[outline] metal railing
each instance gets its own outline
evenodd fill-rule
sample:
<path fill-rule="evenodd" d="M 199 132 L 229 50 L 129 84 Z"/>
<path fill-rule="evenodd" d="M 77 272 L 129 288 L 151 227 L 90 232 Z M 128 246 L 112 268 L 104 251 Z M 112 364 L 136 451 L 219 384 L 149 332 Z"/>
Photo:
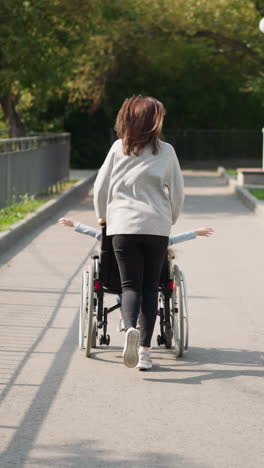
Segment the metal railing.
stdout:
<path fill-rule="evenodd" d="M 231 159 L 243 160 L 250 159 L 260 159 L 262 152 L 262 137 L 261 130 L 257 131 L 253 130 L 215 129 L 209 130 L 205 129 L 177 129 L 165 128 L 163 131 L 163 139 L 172 145 L 181 161 L 196 161 L 200 160 L 204 161 L 215 160 L 217 161 Z M 110 131 L 110 143 L 113 143 L 117 138 L 113 128 Z"/>
<path fill-rule="evenodd" d="M 69 177 L 70 155 L 70 133 L 62 133 L 58 134 L 46 134 L 39 136 L 19 138 L 4 139 L 0 139 L 0 208 L 12 202 L 13 197 L 17 198 L 26 194 L 31 195 L 36 195 L 47 192 L 50 187 Z"/>
<path fill-rule="evenodd" d="M 216 160 L 236 158 L 239 159 L 249 159 L 260 158 L 262 149 L 262 136 L 261 131 L 249 130 L 214 130 L 192 129 L 175 130 L 169 129 L 164 129 L 164 137 L 167 142 L 171 143 L 182 160 L 196 161 L 199 160 Z"/>

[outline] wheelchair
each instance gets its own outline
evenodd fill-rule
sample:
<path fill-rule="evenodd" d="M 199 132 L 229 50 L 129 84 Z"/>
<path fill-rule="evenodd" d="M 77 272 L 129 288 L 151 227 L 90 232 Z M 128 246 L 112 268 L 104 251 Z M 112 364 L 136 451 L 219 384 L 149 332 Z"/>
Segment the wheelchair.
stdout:
<path fill-rule="evenodd" d="M 107 333 L 108 319 L 109 314 L 121 307 L 120 301 L 111 307 L 104 307 L 104 295 L 109 294 L 121 296 L 122 292 L 119 271 L 112 245 L 112 236 L 106 236 L 106 228 L 105 224 L 102 228 L 101 253 L 93 255 L 87 269 L 82 274 L 81 295 L 79 321 L 79 348 L 84 352 L 86 357 L 91 357 L 91 348 L 96 348 L 98 344 L 101 346 L 110 344 L 111 336 Z M 158 346 L 164 345 L 168 349 L 173 347 L 177 357 L 182 357 L 189 344 L 189 322 L 186 279 L 183 273 L 175 262 L 173 255 L 170 260 L 166 257 L 162 270 L 159 286 L 158 299 L 158 313 L 160 332 L 157 337 L 157 342 Z"/>

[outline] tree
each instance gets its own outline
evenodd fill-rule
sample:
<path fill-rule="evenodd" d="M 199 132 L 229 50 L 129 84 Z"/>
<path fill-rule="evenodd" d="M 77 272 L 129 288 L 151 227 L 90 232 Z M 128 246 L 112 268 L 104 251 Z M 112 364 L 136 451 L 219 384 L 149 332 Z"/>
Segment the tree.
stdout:
<path fill-rule="evenodd" d="M 219 128 L 255 128 L 260 125 L 261 115 L 261 101 L 264 96 L 261 75 L 263 69 L 264 47 L 263 38 L 258 29 L 259 13 L 252 2 L 237 0 L 206 0 L 165 0 L 130 2 L 123 3 L 117 0 L 113 0 L 111 10 L 103 8 L 108 2 L 98 1 L 98 31 L 90 37 L 83 54 L 79 56 L 79 69 L 75 79 L 71 81 L 71 100 L 83 109 L 93 113 L 100 108 L 108 117 L 108 125 L 112 126 L 117 109 L 126 96 L 137 93 L 156 95 L 164 101 L 168 111 L 166 121 L 168 126 L 182 128 L 190 127 Z M 85 162 L 90 143 L 84 144 L 84 139 L 91 140 L 96 133 L 94 128 L 90 136 L 88 126 L 82 141 L 83 165 Z M 98 156 L 104 155 L 99 144 L 94 163 L 98 165 Z M 98 129 L 103 121 L 98 121 Z"/>
<path fill-rule="evenodd" d="M 222 86 L 231 100 L 230 95 L 264 96 L 263 82 L 264 64 L 264 41 L 257 25 L 262 14 L 262 2 L 257 0 L 151 0 L 65 0 L 1 0 L 0 15 L 3 25 L 0 32 L 0 101 L 6 118 L 9 122 L 11 135 L 23 134 L 25 130 L 17 111 L 21 94 L 28 93 L 31 97 L 31 123 L 56 102 L 69 103 L 74 112 L 80 109 L 91 114 L 101 110 L 111 119 L 127 92 L 154 92 L 165 97 L 175 95 L 174 84 L 179 83 L 186 93 L 196 93 L 198 88 L 202 94 L 209 73 L 205 71 L 210 68 L 211 78 L 215 83 L 215 90 Z M 198 122 L 203 99 L 195 97 L 197 112 L 196 120 L 192 114 L 190 121 Z M 200 82 L 189 79 L 193 63 L 196 67 Z M 222 106 L 226 102 L 223 95 Z M 212 86 L 212 100 L 214 91 Z"/>
<path fill-rule="evenodd" d="M 9 125 L 10 136 L 22 136 L 25 132 L 24 126 L 16 109 L 21 90 L 28 89 L 36 100 L 39 96 L 44 103 L 54 92 L 61 93 L 63 80 L 68 74 L 72 64 L 72 56 L 75 48 L 83 38 L 83 31 L 87 36 L 90 24 L 89 17 L 92 7 L 92 1 L 77 0 L 73 3 L 69 0 L 2 0 L 0 7 L 1 28 L 0 33 L 0 101 L 4 115 Z"/>
<path fill-rule="evenodd" d="M 218 1 L 214 0 L 158 0 L 154 2 L 150 0 L 120 2 L 120 0 L 98 0 L 95 14 L 97 29 L 80 48 L 78 63 L 73 72 L 67 86 L 69 92 L 70 100 L 92 111 L 97 108 L 104 102 L 106 86 L 120 71 L 119 63 L 124 64 L 124 59 L 131 56 L 130 51 L 138 53 L 151 43 L 163 40 L 167 42 L 166 48 L 182 39 L 183 44 L 195 42 L 207 49 L 208 59 L 214 61 L 216 55 L 222 56 L 230 65 L 239 62 L 245 79 L 250 81 L 252 87 L 253 78 L 261 77 L 264 72 L 264 41 L 258 29 L 259 16 L 261 8 L 259 1 L 229 0 Z M 156 54 L 157 65 L 161 57 Z"/>

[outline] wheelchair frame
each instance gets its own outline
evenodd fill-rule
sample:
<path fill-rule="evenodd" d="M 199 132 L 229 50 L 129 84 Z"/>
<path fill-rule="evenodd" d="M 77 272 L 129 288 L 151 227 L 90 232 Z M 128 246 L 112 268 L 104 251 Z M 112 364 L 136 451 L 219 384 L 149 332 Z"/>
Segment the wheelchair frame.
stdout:
<path fill-rule="evenodd" d="M 82 280 L 79 322 L 79 349 L 84 350 L 86 358 L 91 356 L 91 348 L 96 348 L 98 339 L 100 345 L 110 345 L 110 336 L 107 332 L 108 319 L 108 315 L 115 310 L 122 306 L 118 303 L 111 307 L 104 307 L 104 294 L 121 294 L 121 290 L 116 290 L 105 286 L 101 280 L 100 263 L 100 259 L 98 253 L 92 257 L 93 262 L 89 263 L 88 270 L 83 271 Z M 161 283 L 159 287 L 158 308 L 158 313 L 160 325 L 160 333 L 157 337 L 157 345 L 163 345 L 167 348 L 174 347 L 175 353 L 177 357 L 182 357 L 184 350 L 188 350 L 189 338 L 189 322 L 186 281 L 183 273 L 175 262 L 168 261 L 168 281 Z M 99 330 L 103 332 L 99 335 Z"/>
<path fill-rule="evenodd" d="M 157 344 L 159 346 L 164 344 L 167 349 L 174 347 L 176 356 L 181 357 L 184 351 L 188 349 L 189 341 L 189 321 L 187 295 L 186 279 L 183 273 L 175 262 L 168 262 L 169 274 L 169 279 L 167 283 L 159 286 L 158 310 L 158 314 L 160 322 L 160 333 L 157 337 Z"/>

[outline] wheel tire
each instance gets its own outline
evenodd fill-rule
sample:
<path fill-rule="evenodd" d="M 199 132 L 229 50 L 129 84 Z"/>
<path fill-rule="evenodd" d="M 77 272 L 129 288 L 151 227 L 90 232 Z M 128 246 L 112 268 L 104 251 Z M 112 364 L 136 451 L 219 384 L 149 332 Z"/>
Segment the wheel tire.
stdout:
<path fill-rule="evenodd" d="M 110 337 L 109 333 L 106 337 L 106 345 L 109 346 L 110 344 Z"/>
<path fill-rule="evenodd" d="M 96 348 L 97 331 L 96 323 L 95 319 L 93 322 L 92 335 L 92 339 L 91 346 L 92 348 Z"/>
<path fill-rule="evenodd" d="M 162 342 L 161 344 L 161 335 L 157 335 L 157 342 L 158 346 L 161 346 Z"/>
<path fill-rule="evenodd" d="M 88 288 L 87 309 L 87 313 L 86 334 L 86 338 L 87 336 L 86 342 L 85 353 L 86 357 L 90 357 L 90 353 L 92 345 L 92 339 L 93 323 L 94 301 L 94 265 L 90 264 L 88 268 Z"/>
<path fill-rule="evenodd" d="M 172 330 L 171 326 L 166 325 L 165 330 L 165 348 L 170 349 L 172 346 Z"/>
<path fill-rule="evenodd" d="M 178 267 L 175 263 L 172 268 L 172 276 L 174 287 L 172 294 L 172 325 L 174 338 L 174 342 L 175 352 L 177 357 L 181 357 L 183 355 L 184 347 L 184 320 L 183 299 L 181 279 L 181 275 Z"/>
<path fill-rule="evenodd" d="M 165 348 L 170 349 L 172 345 L 172 334 L 171 316 L 170 299 L 167 295 L 164 299 L 164 315 L 165 321 L 164 340 Z"/>
<path fill-rule="evenodd" d="M 79 323 L 79 349 L 83 350 L 84 346 L 84 342 L 85 326 L 86 317 L 87 299 L 87 289 L 88 277 L 88 273 L 87 271 L 83 271 L 82 275 L 81 294 L 80 302 Z"/>
<path fill-rule="evenodd" d="M 185 276 L 183 272 L 181 270 L 182 289 L 183 295 L 184 315 L 184 349 L 187 350 L 189 346 L 189 313 L 188 304 L 187 289 L 187 285 Z"/>
<path fill-rule="evenodd" d="M 102 346 L 104 342 L 104 338 L 103 335 L 100 335 L 99 342 L 100 346 Z"/>

